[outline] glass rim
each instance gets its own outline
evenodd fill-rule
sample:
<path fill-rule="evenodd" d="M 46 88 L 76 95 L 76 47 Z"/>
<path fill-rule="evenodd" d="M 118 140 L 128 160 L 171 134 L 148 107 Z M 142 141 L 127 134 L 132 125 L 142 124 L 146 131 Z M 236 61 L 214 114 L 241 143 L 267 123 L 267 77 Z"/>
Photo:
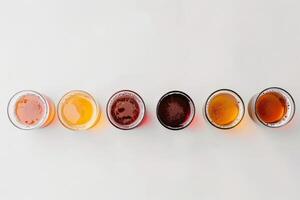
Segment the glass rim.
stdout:
<path fill-rule="evenodd" d="M 131 130 L 137 127 L 141 124 L 144 119 L 146 111 L 146 108 L 145 103 L 142 97 L 136 92 L 132 90 L 127 89 L 123 89 L 118 91 L 114 93 L 113 93 L 107 102 L 106 107 L 106 114 L 109 121 L 113 126 L 121 130 Z M 134 125 L 127 128 L 123 127 L 125 126 L 123 125 L 118 126 L 118 123 L 114 121 L 111 117 L 109 113 L 110 106 L 112 102 L 112 100 L 119 94 L 124 92 L 125 93 L 129 93 L 133 95 L 139 99 L 142 104 L 142 110 L 141 108 L 142 112 L 143 110 L 142 117 L 136 119 L 136 120 L 140 120 L 134 124 Z M 140 112 L 139 116 L 141 114 Z"/>
<path fill-rule="evenodd" d="M 10 121 L 16 128 L 23 130 L 31 130 L 41 128 L 47 121 L 49 117 L 50 111 L 50 105 L 48 101 L 45 96 L 38 92 L 33 90 L 22 90 L 20 91 L 15 93 L 11 96 L 7 105 L 7 114 Z M 17 101 L 22 97 L 26 95 L 27 94 L 29 94 L 37 96 L 43 103 L 45 106 L 45 112 L 42 118 L 38 123 L 33 126 L 30 126 L 22 124 L 17 118 L 15 111 L 16 105 L 16 101 L 13 105 L 14 98 L 18 98 L 15 100 Z M 15 107 L 14 108 L 14 115 L 12 116 L 11 106 Z"/>
<path fill-rule="evenodd" d="M 267 88 L 266 88 L 259 93 L 255 99 L 254 108 L 254 112 L 256 117 L 261 124 L 269 128 L 278 128 L 282 127 L 286 125 L 290 122 L 291 122 L 295 114 L 296 110 L 296 106 L 295 101 L 291 94 L 286 90 L 280 87 L 269 87 Z M 256 107 L 258 99 L 268 90 L 278 90 L 284 93 L 286 93 L 285 94 L 279 93 L 280 95 L 284 96 L 285 100 L 287 100 L 287 99 L 286 95 L 291 99 L 291 103 L 293 107 L 293 111 L 290 116 L 290 119 L 283 123 L 277 126 L 274 126 L 268 125 L 268 123 L 266 123 L 259 117 L 256 111 Z M 275 124 L 279 122 L 274 122 L 276 123 L 269 123 L 270 124 Z M 274 91 L 277 93 L 278 93 L 278 92 Z M 281 121 L 280 119 L 279 123 Z"/>
<path fill-rule="evenodd" d="M 163 95 L 159 100 L 156 107 L 156 116 L 161 125 L 162 125 L 166 128 L 170 130 L 175 130 L 173 131 L 181 130 L 189 126 L 192 122 L 195 116 L 196 110 L 195 105 L 191 97 L 187 94 L 186 93 L 179 90 L 171 90 Z M 169 126 L 162 121 L 158 113 L 158 110 L 161 103 L 164 99 L 173 94 L 178 94 L 183 96 L 189 100 L 189 104 L 191 109 L 190 113 L 191 112 L 189 117 L 187 121 L 189 121 L 181 127 L 175 127 Z"/>
<path fill-rule="evenodd" d="M 95 125 L 98 120 L 100 116 L 100 108 L 96 100 L 90 93 L 83 90 L 70 90 L 61 97 L 57 105 L 57 115 L 60 122 L 64 127 L 70 130 L 75 131 L 82 131 L 87 130 L 91 128 Z M 85 95 L 92 101 L 95 111 L 91 119 L 86 124 L 79 126 L 76 125 L 73 127 L 64 122 L 61 111 L 62 105 L 62 104 L 66 99 L 67 97 L 72 96 L 75 94 L 78 94 Z"/>
<path fill-rule="evenodd" d="M 243 119 L 245 115 L 245 105 L 243 100 L 239 94 L 233 90 L 232 89 L 222 88 L 224 89 L 220 89 L 216 90 L 209 95 L 205 103 L 205 108 L 204 106 L 205 112 L 205 116 L 208 122 L 216 128 L 223 130 L 227 130 L 232 129 L 239 125 Z M 212 122 L 212 121 L 208 115 L 208 110 L 207 112 L 209 101 L 210 103 L 211 98 L 219 92 L 227 92 L 227 93 L 232 95 L 236 100 L 240 101 L 240 102 L 242 106 L 242 112 L 240 116 L 240 106 L 239 109 L 239 113 L 237 117 L 231 124 L 231 125 L 229 124 L 227 128 L 226 126 L 224 127 L 220 126 Z M 235 120 L 239 119 L 238 120 L 238 121 Z"/>

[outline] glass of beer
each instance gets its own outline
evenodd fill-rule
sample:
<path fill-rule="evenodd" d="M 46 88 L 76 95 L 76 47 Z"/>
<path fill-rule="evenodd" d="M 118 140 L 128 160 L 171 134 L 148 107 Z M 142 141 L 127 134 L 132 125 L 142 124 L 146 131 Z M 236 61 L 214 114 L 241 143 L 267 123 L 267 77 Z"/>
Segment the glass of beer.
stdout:
<path fill-rule="evenodd" d="M 285 90 L 281 88 L 277 87 L 271 87 L 264 90 L 258 94 L 253 97 L 250 101 L 248 107 L 249 115 L 254 121 L 264 125 L 268 127 L 275 128 L 281 127 L 289 123 L 292 119 L 295 113 L 295 103 L 291 95 Z"/>
<path fill-rule="evenodd" d="M 77 131 L 90 129 L 98 122 L 100 115 L 100 109 L 95 99 L 88 93 L 84 91 L 78 90 L 73 90 L 64 95 L 61 99 L 58 105 L 57 111 L 58 113 L 58 117 L 63 126 L 71 130 Z"/>
<path fill-rule="evenodd" d="M 245 108 L 244 103 L 241 97 L 235 92 L 231 90 L 227 89 L 221 89 L 212 93 L 208 98 L 205 105 L 205 115 L 208 121 L 215 127 L 221 129 L 229 129 L 233 128 L 239 124 L 243 118 L 245 112 Z"/>
<path fill-rule="evenodd" d="M 195 115 L 195 108 L 194 104 L 192 100 L 188 95 L 181 91 L 170 91 L 162 96 L 157 105 L 156 114 L 157 112 L 157 117 L 160 123 L 165 127 L 171 130 L 178 130 L 183 129 L 190 125 Z"/>
<path fill-rule="evenodd" d="M 143 120 L 146 111 L 145 104 L 142 98 L 136 92 L 129 90 L 121 90 L 112 95 L 107 104 L 107 106 L 106 110 L 107 116 L 111 124 L 118 128 L 122 130 L 129 130 L 134 128 L 141 124 Z"/>
<path fill-rule="evenodd" d="M 35 91 L 29 90 L 24 90 L 19 92 L 18 92 L 12 96 L 8 104 L 7 110 L 8 116 L 12 124 L 16 127 L 23 130 L 28 130 L 46 127 L 48 125 L 53 121 L 55 114 L 55 107 L 52 101 L 47 97 Z"/>

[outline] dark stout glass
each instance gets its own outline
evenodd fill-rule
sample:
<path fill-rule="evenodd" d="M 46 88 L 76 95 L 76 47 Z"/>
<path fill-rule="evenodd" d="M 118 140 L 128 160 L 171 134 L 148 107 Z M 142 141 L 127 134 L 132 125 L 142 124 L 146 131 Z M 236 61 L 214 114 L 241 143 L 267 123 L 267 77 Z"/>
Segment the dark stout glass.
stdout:
<path fill-rule="evenodd" d="M 188 126 L 191 122 L 194 116 L 195 112 L 194 104 L 192 100 L 189 96 L 182 92 L 178 91 L 171 91 L 166 94 L 162 97 L 158 103 L 157 108 L 157 117 L 161 124 L 164 126 L 169 129 L 176 130 L 182 129 Z"/>

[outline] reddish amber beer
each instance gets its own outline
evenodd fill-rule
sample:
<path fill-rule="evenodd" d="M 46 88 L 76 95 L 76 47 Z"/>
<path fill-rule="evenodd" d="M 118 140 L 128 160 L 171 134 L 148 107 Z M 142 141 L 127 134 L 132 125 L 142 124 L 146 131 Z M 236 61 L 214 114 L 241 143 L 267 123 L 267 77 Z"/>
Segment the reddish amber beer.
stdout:
<path fill-rule="evenodd" d="M 251 99 L 249 106 L 249 113 L 252 119 L 261 123 L 269 127 L 280 127 L 285 125 L 291 121 L 294 115 L 295 111 L 295 103 L 291 95 L 286 91 L 280 88 L 272 87 L 273 88 L 268 88 L 264 90 L 256 96 Z"/>
<path fill-rule="evenodd" d="M 134 128 L 141 124 L 144 118 L 146 110 L 144 101 L 143 100 L 136 92 L 129 90 L 121 90 L 112 95 L 108 102 L 106 110 L 108 118 L 112 125 L 113 125 L 117 128 L 124 130 L 129 130 Z"/>

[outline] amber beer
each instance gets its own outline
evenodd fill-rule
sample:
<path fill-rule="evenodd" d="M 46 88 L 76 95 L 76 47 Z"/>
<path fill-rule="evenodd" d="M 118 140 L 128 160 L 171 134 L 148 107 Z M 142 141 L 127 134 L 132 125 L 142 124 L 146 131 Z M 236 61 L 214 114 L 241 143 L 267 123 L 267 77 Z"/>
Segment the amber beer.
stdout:
<path fill-rule="evenodd" d="M 295 104 L 293 99 L 291 95 L 286 91 L 280 88 L 272 87 L 273 88 L 268 88 L 264 90 L 260 93 L 254 97 L 252 99 L 249 104 L 249 113 L 252 119 L 261 123 L 269 127 L 280 127 L 285 125 L 291 121 L 294 115 L 295 109 Z"/>
<path fill-rule="evenodd" d="M 240 96 L 235 92 L 231 90 L 227 89 L 223 89 L 221 90 L 215 91 L 215 92 L 211 94 L 207 100 L 205 107 L 205 114 L 208 121 L 214 126 L 221 129 L 230 129 L 238 125 L 242 119 L 244 115 L 244 104 Z"/>

